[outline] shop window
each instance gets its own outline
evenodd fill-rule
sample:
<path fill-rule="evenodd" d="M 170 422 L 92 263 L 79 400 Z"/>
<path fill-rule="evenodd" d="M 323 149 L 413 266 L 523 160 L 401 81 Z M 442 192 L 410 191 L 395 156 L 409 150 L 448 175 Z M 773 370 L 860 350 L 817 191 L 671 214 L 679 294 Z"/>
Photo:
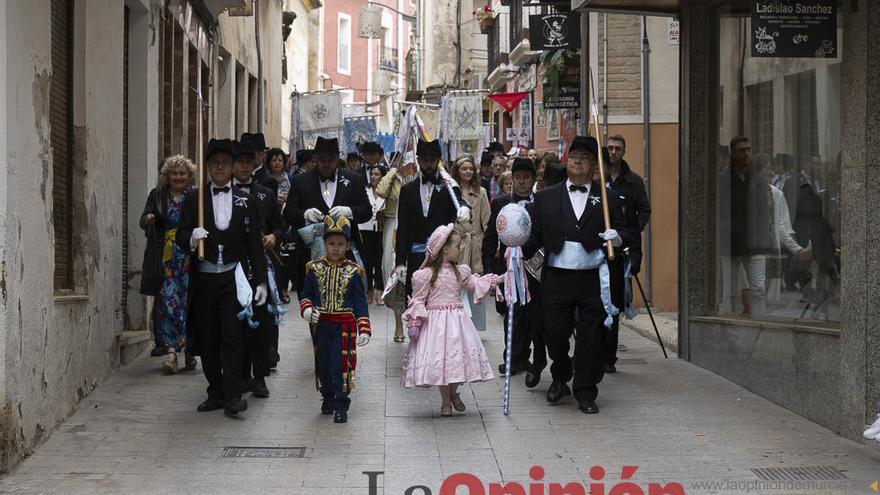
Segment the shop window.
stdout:
<path fill-rule="evenodd" d="M 716 171 L 715 274 L 714 309 L 720 315 L 744 315 L 763 319 L 840 321 L 840 257 L 839 172 L 840 132 L 840 58 L 772 58 L 751 56 L 749 16 L 721 14 L 719 28 L 718 141 Z M 838 27 L 838 42 L 844 38 Z"/>

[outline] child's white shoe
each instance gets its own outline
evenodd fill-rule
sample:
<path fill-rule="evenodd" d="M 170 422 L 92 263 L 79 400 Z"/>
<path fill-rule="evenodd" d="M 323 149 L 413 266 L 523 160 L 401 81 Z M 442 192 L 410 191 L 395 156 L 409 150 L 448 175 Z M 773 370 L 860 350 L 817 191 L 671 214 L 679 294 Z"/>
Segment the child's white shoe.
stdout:
<path fill-rule="evenodd" d="M 880 416 L 874 422 L 863 434 L 864 437 L 870 439 L 876 439 L 877 435 L 880 434 Z"/>

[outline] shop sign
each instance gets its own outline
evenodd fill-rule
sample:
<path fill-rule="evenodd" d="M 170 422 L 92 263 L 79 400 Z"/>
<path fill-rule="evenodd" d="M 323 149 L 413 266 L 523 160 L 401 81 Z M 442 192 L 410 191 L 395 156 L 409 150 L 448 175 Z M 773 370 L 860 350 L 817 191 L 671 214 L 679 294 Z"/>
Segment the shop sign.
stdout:
<path fill-rule="evenodd" d="M 752 0 L 752 8 L 750 40 L 752 57 L 823 58 L 836 58 L 838 49 L 837 36 L 837 11 L 836 0 Z"/>
<path fill-rule="evenodd" d="M 567 49 L 573 50 L 580 49 L 581 40 L 580 29 L 580 16 L 576 13 L 570 12 L 566 13 L 557 13 L 529 15 L 529 40 L 531 49 L 537 51 Z"/>

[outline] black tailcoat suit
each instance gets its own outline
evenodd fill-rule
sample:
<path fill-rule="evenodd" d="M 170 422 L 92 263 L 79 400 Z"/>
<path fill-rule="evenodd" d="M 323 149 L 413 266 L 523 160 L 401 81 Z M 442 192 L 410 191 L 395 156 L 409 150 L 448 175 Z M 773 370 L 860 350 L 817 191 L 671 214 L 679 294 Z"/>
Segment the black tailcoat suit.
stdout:
<path fill-rule="evenodd" d="M 423 213 L 420 189 L 421 183 L 421 178 L 409 182 L 402 187 L 399 195 L 397 236 L 395 247 L 395 266 L 407 266 L 406 289 L 407 295 L 411 295 L 412 291 L 411 281 L 412 275 L 419 267 L 425 258 L 425 253 L 412 253 L 412 244 L 425 244 L 431 235 L 439 226 L 455 223 L 457 216 L 457 210 L 445 186 L 438 184 L 433 185 L 434 191 L 431 195 L 427 217 Z M 454 189 L 460 206 L 467 207 L 467 203 L 462 199 L 459 187 Z"/>
<path fill-rule="evenodd" d="M 254 317 L 260 323 L 257 329 L 245 329 L 245 348 L 243 366 L 243 379 L 248 380 L 253 372 L 253 377 L 265 377 L 270 375 L 270 364 L 274 359 L 274 353 L 271 349 L 277 349 L 278 328 L 273 315 L 268 312 L 268 304 L 254 308 Z M 253 196 L 256 201 L 257 210 L 259 217 L 262 236 L 273 234 L 276 238 L 276 245 L 282 242 L 284 230 L 280 211 L 277 206 L 277 193 L 268 187 L 261 184 L 255 178 L 248 184 L 235 184 L 239 188 Z M 249 279 L 253 288 L 256 288 L 255 280 L 248 269 Z M 277 266 L 273 266 L 276 271 L 283 268 Z M 278 263 L 273 261 L 274 265 Z"/>
<path fill-rule="evenodd" d="M 548 265 L 551 253 L 560 253 L 566 241 L 578 242 L 588 251 L 605 248 L 600 235 L 605 229 L 600 198 L 600 184 L 593 182 L 588 196 L 597 200 L 587 200 L 583 214 L 577 218 L 569 196 L 568 182 L 564 181 L 538 192 L 532 205 L 532 229 L 529 239 L 523 247 L 525 259 L 530 258 L 543 246 L 546 254 L 541 286 L 541 302 L 545 318 L 546 340 L 549 356 L 552 361 L 551 370 L 553 381 L 565 383 L 574 376 L 573 392 L 577 401 L 594 400 L 598 393 L 598 384 L 604 376 L 605 338 L 607 332 L 603 323 L 606 315 L 600 296 L 599 270 L 574 270 L 553 268 Z M 621 214 L 612 196 L 608 195 L 613 228 L 622 224 Z M 576 327 L 574 370 L 569 354 L 569 338 Z"/>
<path fill-rule="evenodd" d="M 514 309 L 514 321 L 513 340 L 511 352 L 511 366 L 513 370 L 530 370 L 538 374 L 547 366 L 546 349 L 543 336 L 544 321 L 540 303 L 540 282 L 526 271 L 531 299 L 525 306 L 518 304 Z M 534 196 L 520 197 L 507 194 L 495 199 L 491 205 L 489 222 L 483 239 L 482 250 L 483 270 L 500 275 L 506 273 L 507 267 L 504 255 L 507 248 L 499 239 L 496 224 L 501 209 L 514 201 L 524 204 L 529 211 Z M 505 302 L 496 302 L 496 308 L 503 318 L 505 345 L 507 345 L 507 306 Z M 530 346 L 533 347 L 533 357 L 530 363 Z M 502 359 L 506 359 L 506 347 Z"/>
<path fill-rule="evenodd" d="M 196 249 L 193 253 L 192 273 L 190 284 L 195 310 L 198 343 L 204 373 L 209 383 L 207 391 L 210 398 L 228 401 L 240 399 L 245 324 L 236 317 L 242 308 L 237 299 L 234 270 L 223 273 L 200 273 Z M 241 262 L 244 267 L 250 266 L 255 285 L 267 283 L 267 274 L 261 239 L 260 221 L 256 199 L 240 189 L 232 187 L 232 211 L 229 225 L 226 230 L 220 230 L 215 222 L 212 194 L 209 186 L 205 189 L 204 200 L 205 227 L 209 236 L 204 240 L 205 250 L 205 261 L 218 264 L 220 250 L 218 246 L 223 245 L 223 264 Z M 186 196 L 181 225 L 177 233 L 177 242 L 188 249 L 192 231 L 198 224 L 198 190 L 191 190 Z"/>
<path fill-rule="evenodd" d="M 308 209 L 317 208 L 326 216 L 331 208 L 327 206 L 322 195 L 321 177 L 317 169 L 294 176 L 284 211 L 284 219 L 288 225 L 295 229 L 305 227 L 304 214 Z M 360 238 L 357 225 L 368 221 L 372 216 L 372 206 L 366 192 L 366 186 L 363 178 L 360 174 L 339 169 L 336 176 L 336 190 L 333 206 L 342 206 L 349 207 L 352 211 L 351 225 L 353 245 L 360 248 Z M 301 279 L 296 286 L 301 287 Z"/>

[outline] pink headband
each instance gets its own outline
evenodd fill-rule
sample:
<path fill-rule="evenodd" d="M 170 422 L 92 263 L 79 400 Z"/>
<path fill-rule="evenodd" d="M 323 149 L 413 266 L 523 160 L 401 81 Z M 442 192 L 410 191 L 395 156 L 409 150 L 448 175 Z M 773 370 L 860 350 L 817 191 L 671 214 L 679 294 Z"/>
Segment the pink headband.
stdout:
<path fill-rule="evenodd" d="M 428 239 L 426 250 L 426 256 L 420 268 L 425 268 L 430 261 L 439 253 L 453 231 L 453 224 L 451 223 L 447 225 L 442 225 L 435 230 Z"/>

